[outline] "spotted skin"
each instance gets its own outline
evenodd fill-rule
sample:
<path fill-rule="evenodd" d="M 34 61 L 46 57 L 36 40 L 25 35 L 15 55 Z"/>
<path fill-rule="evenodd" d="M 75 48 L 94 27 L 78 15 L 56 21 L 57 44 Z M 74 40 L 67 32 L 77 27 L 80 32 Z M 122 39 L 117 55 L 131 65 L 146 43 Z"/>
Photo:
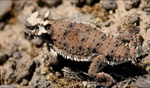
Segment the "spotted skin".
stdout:
<path fill-rule="evenodd" d="M 96 78 L 97 83 L 98 82 L 102 82 L 101 79 L 105 79 L 105 84 L 108 85 L 112 85 L 114 82 L 113 78 L 108 74 L 103 72 L 101 72 L 101 69 L 107 65 L 116 65 L 122 63 L 124 63 L 130 61 L 134 63 L 142 56 L 149 54 L 149 50 L 150 46 L 143 47 L 142 42 L 143 44 L 143 40 L 140 40 L 137 35 L 131 34 L 127 32 L 123 33 L 116 37 L 110 36 L 98 30 L 98 29 L 87 24 L 78 23 L 74 23 L 67 21 L 49 20 L 47 16 L 49 15 L 44 16 L 46 18 L 40 17 L 37 13 L 33 13 L 27 20 L 26 26 L 26 30 L 29 34 L 40 37 L 45 36 L 43 39 L 47 41 L 48 47 L 53 55 L 54 57 L 58 55 L 62 55 L 65 59 L 69 59 L 73 61 L 91 62 L 91 64 L 89 67 L 88 73 L 90 77 Z M 57 58 L 51 58 L 51 59 L 50 63 L 53 64 L 57 63 L 55 59 Z M 32 20 L 38 21 L 33 23 L 34 22 Z"/>

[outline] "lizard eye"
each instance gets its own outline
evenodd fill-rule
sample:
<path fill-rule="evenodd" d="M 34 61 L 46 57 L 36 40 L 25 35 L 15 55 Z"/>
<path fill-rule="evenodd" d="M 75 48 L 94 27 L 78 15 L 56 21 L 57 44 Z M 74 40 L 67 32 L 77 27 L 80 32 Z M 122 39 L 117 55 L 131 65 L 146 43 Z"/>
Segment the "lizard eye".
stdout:
<path fill-rule="evenodd" d="M 34 29 L 34 26 L 28 26 L 26 27 L 32 30 Z"/>
<path fill-rule="evenodd" d="M 46 26 L 45 24 L 45 29 L 48 30 L 49 30 L 51 26 L 52 25 L 48 24 Z"/>
<path fill-rule="evenodd" d="M 37 26 L 28 26 L 26 27 L 32 30 L 35 30 L 40 28 L 36 25 Z"/>
<path fill-rule="evenodd" d="M 34 25 L 34 28 L 35 30 L 40 28 L 38 26 L 37 24 L 35 27 Z"/>

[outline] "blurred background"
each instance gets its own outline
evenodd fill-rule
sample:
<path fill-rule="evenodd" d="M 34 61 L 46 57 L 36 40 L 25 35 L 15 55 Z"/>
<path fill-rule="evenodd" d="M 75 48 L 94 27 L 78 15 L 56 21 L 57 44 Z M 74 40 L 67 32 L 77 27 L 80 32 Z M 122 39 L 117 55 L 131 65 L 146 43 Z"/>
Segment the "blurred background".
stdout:
<path fill-rule="evenodd" d="M 95 83 L 88 83 L 89 78 L 82 74 L 78 74 L 80 66 L 72 66 L 77 69 L 73 70 L 68 66 L 62 67 L 61 69 L 53 70 L 53 68 L 48 66 L 48 58 L 50 57 L 46 45 L 44 41 L 38 38 L 34 38 L 24 32 L 25 27 L 24 24 L 28 16 L 33 12 L 38 11 L 41 15 L 48 11 L 52 11 L 51 12 L 50 18 L 54 20 L 64 20 L 79 23 L 89 24 L 90 25 L 96 27 L 101 31 L 107 34 L 112 36 L 116 36 L 124 32 L 129 32 L 133 34 L 142 36 L 143 44 L 147 44 L 147 41 L 150 40 L 150 0 L 0 0 L 0 87 L 8 88 L 69 88 L 94 88 Z M 142 70 L 133 66 L 128 65 L 123 66 L 123 68 L 120 68 L 113 74 L 126 75 L 122 77 L 116 77 L 117 83 L 112 88 L 125 87 L 133 87 L 148 88 L 150 85 L 150 73 L 149 75 L 150 67 L 150 55 L 146 57 L 141 61 Z M 130 67 L 133 70 L 129 70 Z M 88 70 L 88 64 L 87 67 Z"/>

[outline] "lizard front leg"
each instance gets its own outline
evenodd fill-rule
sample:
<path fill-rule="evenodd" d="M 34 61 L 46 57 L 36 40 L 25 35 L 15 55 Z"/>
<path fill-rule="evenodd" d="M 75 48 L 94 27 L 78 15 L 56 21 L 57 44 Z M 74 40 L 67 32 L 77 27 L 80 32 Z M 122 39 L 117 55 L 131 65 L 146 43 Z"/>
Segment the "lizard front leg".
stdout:
<path fill-rule="evenodd" d="M 52 49 L 50 49 L 49 61 L 49 65 L 52 66 L 59 64 L 58 63 L 58 57 L 57 59 L 58 55 L 57 52 L 56 52 Z"/>
<path fill-rule="evenodd" d="M 94 77 L 98 83 L 98 84 L 102 85 L 111 86 L 114 82 L 113 78 L 108 74 L 107 74 L 103 72 L 99 72 L 103 67 L 107 65 L 107 60 L 105 56 L 101 54 L 99 55 L 95 58 L 93 60 L 89 68 L 88 73 L 90 76 L 90 77 Z"/>
<path fill-rule="evenodd" d="M 49 61 L 48 59 L 48 65 L 53 66 L 57 65 L 58 63 L 59 62 L 57 56 L 58 58 L 58 53 L 51 47 L 53 47 L 52 43 L 53 42 L 48 40 L 46 43 L 47 43 L 47 48 L 50 53 L 49 53 L 48 57 Z"/>

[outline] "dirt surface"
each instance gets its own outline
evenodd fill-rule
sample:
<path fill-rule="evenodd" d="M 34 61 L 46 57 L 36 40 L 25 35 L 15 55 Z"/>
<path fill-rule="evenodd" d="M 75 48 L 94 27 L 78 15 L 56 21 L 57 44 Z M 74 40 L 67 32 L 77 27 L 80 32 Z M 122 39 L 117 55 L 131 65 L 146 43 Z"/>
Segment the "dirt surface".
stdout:
<path fill-rule="evenodd" d="M 38 38 L 34 38 L 24 32 L 25 27 L 24 24 L 27 17 L 32 13 L 38 10 L 40 13 L 44 13 L 50 10 L 51 12 L 51 19 L 58 20 L 66 20 L 79 23 L 83 23 L 91 25 L 97 27 L 101 31 L 109 35 L 116 36 L 126 31 L 130 32 L 137 35 L 141 35 L 144 41 L 143 44 L 148 44 L 146 43 L 150 38 L 150 1 L 148 0 L 104 0 L 57 0 L 44 0 L 14 1 L 8 0 L 6 1 L 0 1 L 0 87 L 5 88 L 92 88 L 96 87 L 96 83 L 91 81 L 86 74 L 88 69 L 89 63 L 81 63 L 65 60 L 61 57 L 59 57 L 60 61 L 57 66 L 52 67 L 48 66 L 49 62 L 48 61 L 50 55 L 47 49 L 45 42 Z M 122 64 L 118 66 L 113 67 L 109 66 L 103 69 L 104 72 L 107 72 L 113 76 L 117 83 L 112 86 L 114 88 L 149 88 L 150 84 L 150 54 L 141 60 L 138 64 L 138 66 L 135 66 L 129 63 Z M 82 64 L 87 65 L 87 68 L 82 68 Z"/>

